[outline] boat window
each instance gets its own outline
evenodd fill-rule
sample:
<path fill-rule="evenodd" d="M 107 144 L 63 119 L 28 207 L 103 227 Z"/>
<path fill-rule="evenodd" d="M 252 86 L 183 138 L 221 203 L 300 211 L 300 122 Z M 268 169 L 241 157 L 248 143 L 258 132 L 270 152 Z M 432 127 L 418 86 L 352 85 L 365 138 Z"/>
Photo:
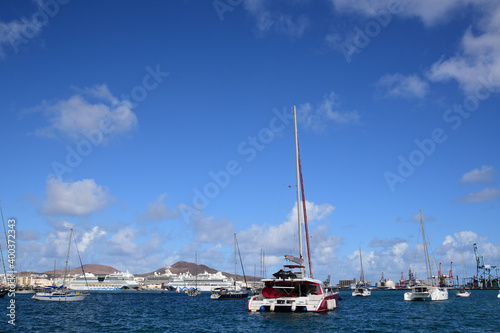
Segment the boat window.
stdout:
<path fill-rule="evenodd" d="M 318 293 L 318 289 L 316 285 L 308 285 L 308 294 L 312 294 L 317 295 Z"/>

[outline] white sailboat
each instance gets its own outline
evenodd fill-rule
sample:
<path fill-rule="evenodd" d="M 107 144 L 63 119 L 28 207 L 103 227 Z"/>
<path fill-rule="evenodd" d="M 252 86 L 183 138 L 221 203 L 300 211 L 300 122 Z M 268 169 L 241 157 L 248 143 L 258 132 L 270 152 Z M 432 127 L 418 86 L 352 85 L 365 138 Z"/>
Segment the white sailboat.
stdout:
<path fill-rule="evenodd" d="M 361 247 L 359 251 L 360 255 L 360 266 L 361 268 L 360 279 L 356 284 L 355 288 L 352 292 L 352 296 L 361 296 L 366 297 L 371 295 L 371 291 L 365 285 L 363 267 L 362 262 Z"/>
<path fill-rule="evenodd" d="M 457 292 L 456 296 L 459 297 L 469 297 L 471 293 L 470 290 L 465 289 L 465 285 L 462 285 L 458 291 Z M 462 258 L 463 274 L 463 278 L 465 278 L 466 274 L 465 266 L 464 261 L 463 252 L 462 254 Z"/>
<path fill-rule="evenodd" d="M 448 292 L 447 288 L 442 288 L 433 284 L 429 282 L 429 279 L 431 282 L 433 277 L 432 275 L 431 266 L 428 251 L 425 233 L 423 223 L 421 211 L 420 212 L 420 222 L 421 226 L 423 243 L 424 255 L 426 266 L 426 272 L 428 277 L 428 282 L 419 281 L 416 285 L 412 286 L 411 291 L 404 294 L 404 301 L 421 301 L 425 300 L 438 301 L 448 300 Z"/>
<path fill-rule="evenodd" d="M 82 301 L 90 293 L 85 293 L 78 291 L 72 291 L 67 289 L 65 285 L 66 281 L 68 264 L 69 260 L 69 254 L 73 229 L 71 229 L 70 234 L 66 262 L 62 286 L 58 288 L 52 288 L 52 290 L 40 292 L 35 293 L 35 294 L 32 298 L 39 301 Z"/>
<path fill-rule="evenodd" d="M 248 311 L 255 311 L 320 312 L 331 310 L 337 307 L 339 297 L 339 293 L 323 286 L 323 282 L 312 277 L 307 222 L 307 216 L 305 208 L 305 201 L 303 187 L 301 181 L 302 177 L 300 161 L 297 129 L 296 110 L 294 105 L 293 109 L 295 132 L 295 156 L 297 191 L 297 209 L 299 244 L 299 257 L 288 255 L 284 255 L 285 259 L 292 262 L 279 271 L 273 274 L 274 277 L 269 279 L 263 279 L 264 287 L 259 295 L 255 295 L 249 298 L 248 305 Z M 303 256 L 302 227 L 302 216 L 303 214 L 306 234 L 307 250 L 309 258 L 309 277 L 306 276 Z M 293 273 L 292 269 L 300 269 Z M 301 212 L 301 205 L 303 208 Z"/>

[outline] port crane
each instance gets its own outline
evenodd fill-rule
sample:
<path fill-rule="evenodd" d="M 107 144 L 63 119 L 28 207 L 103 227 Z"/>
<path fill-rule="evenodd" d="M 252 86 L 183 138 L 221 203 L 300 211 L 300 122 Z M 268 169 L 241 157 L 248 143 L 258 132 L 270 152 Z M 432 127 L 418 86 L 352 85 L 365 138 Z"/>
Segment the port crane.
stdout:
<path fill-rule="evenodd" d="M 476 243 L 473 244 L 475 257 L 476 261 L 477 271 L 476 279 L 474 279 L 473 284 L 474 287 L 483 289 L 490 288 L 499 288 L 499 273 L 497 265 L 490 265 L 484 264 L 484 259 L 482 255 L 481 256 L 477 247 Z"/>

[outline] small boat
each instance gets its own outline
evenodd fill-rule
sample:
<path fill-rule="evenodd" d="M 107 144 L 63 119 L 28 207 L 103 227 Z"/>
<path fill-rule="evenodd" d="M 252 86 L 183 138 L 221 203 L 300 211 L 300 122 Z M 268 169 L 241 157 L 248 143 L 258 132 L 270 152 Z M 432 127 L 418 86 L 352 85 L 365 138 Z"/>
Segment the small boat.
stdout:
<path fill-rule="evenodd" d="M 54 289 L 41 292 L 37 292 L 32 298 L 39 301 L 82 301 L 89 294 L 82 293 L 78 291 L 72 291 L 62 288 L 60 289 Z"/>
<path fill-rule="evenodd" d="M 357 282 L 355 287 L 352 293 L 352 296 L 359 296 L 366 297 L 371 295 L 371 291 L 366 287 L 365 286 L 364 275 L 362 261 L 361 248 L 360 251 L 360 268 L 361 266 L 360 280 Z"/>
<path fill-rule="evenodd" d="M 238 290 L 234 288 L 226 288 L 222 287 L 220 288 L 214 288 L 210 297 L 211 299 L 216 300 L 220 300 L 239 299 L 248 298 L 249 293 L 248 290 L 247 290 L 243 288 Z"/>
<path fill-rule="evenodd" d="M 438 301 L 448 300 L 448 292 L 447 288 L 442 288 L 438 286 L 433 285 L 429 282 L 423 282 L 419 281 L 416 285 L 412 286 L 411 291 L 404 294 L 404 301 L 423 301 L 425 300 Z M 432 279 L 432 274 L 427 245 L 421 211 L 420 212 L 420 220 L 422 235 L 424 254 L 428 279 Z"/>
<path fill-rule="evenodd" d="M 468 289 L 467 291 L 465 287 L 463 284 L 457 292 L 456 296 L 459 297 L 469 297 L 471 293 Z M 463 252 L 462 254 L 462 257 L 463 273 L 464 278 L 466 275 L 464 261 Z"/>
<path fill-rule="evenodd" d="M 196 276 L 195 281 L 195 287 L 187 290 L 187 295 L 191 297 L 195 297 L 200 295 L 201 294 L 201 290 L 198 288 L 197 283 L 197 262 L 197 252 L 195 252 L 195 257 L 196 273 L 195 271 Z"/>
<path fill-rule="evenodd" d="M 234 234 L 234 251 L 235 265 L 234 284 L 232 287 L 226 288 L 222 287 L 213 289 L 210 298 L 214 300 L 220 300 L 235 299 L 248 298 L 249 292 L 248 287 L 238 287 L 236 283 L 236 271 L 237 263 L 236 250 L 238 246 L 238 253 L 239 251 L 239 247 L 237 244 L 236 234 Z M 246 285 L 246 278 L 243 267 L 241 259 L 241 254 L 240 257 L 240 261 L 242 268 L 243 274 L 245 281 Z"/>
<path fill-rule="evenodd" d="M 275 312 L 279 311 L 288 312 L 322 312 L 332 310 L 336 308 L 339 300 L 339 293 L 331 289 L 325 288 L 322 281 L 313 278 L 310 251 L 306 209 L 303 185 L 298 142 L 296 109 L 294 105 L 293 112 L 295 131 L 295 156 L 297 200 L 296 202 L 297 210 L 299 257 L 288 255 L 283 256 L 288 264 L 284 268 L 273 274 L 273 278 L 263 279 L 264 287 L 259 295 L 255 295 L 249 298 L 247 307 L 249 311 L 259 311 L 263 312 L 268 311 Z M 302 227 L 305 231 L 309 268 L 309 276 L 306 277 L 303 254 Z M 302 224 L 302 217 L 305 222 Z"/>
<path fill-rule="evenodd" d="M 36 292 L 34 288 L 32 287 L 20 287 L 16 290 L 16 294 L 34 294 Z"/>
<path fill-rule="evenodd" d="M 32 298 L 38 301 L 56 301 L 60 302 L 65 301 L 65 302 L 72 301 L 81 301 L 90 294 L 78 291 L 72 291 L 67 289 L 65 285 L 67 273 L 67 269 L 69 260 L 69 254 L 73 229 L 70 229 L 70 233 L 68 249 L 65 268 L 62 286 L 58 287 L 51 287 L 44 291 L 40 292 L 36 292 Z M 83 264 L 82 269 L 83 271 Z"/>
<path fill-rule="evenodd" d="M 457 291 L 456 296 L 459 297 L 469 297 L 471 293 L 470 291 L 465 289 L 466 288 L 461 288 Z"/>
<path fill-rule="evenodd" d="M 352 292 L 352 296 L 362 296 L 364 297 L 369 296 L 371 295 L 371 291 L 369 289 L 362 285 L 356 285 L 356 287 Z"/>

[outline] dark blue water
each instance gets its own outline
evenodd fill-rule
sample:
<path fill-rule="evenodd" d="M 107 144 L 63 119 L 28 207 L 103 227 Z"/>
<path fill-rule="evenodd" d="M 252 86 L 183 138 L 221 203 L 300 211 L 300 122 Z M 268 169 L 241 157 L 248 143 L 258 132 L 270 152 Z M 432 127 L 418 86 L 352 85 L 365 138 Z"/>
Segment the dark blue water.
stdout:
<path fill-rule="evenodd" d="M 137 292 L 117 293 L 94 293 L 81 302 L 38 302 L 31 299 L 31 295 L 16 295 L 16 329 L 7 323 L 7 308 L 9 298 L 0 299 L 0 332 L 205 332 L 317 332 L 321 331 L 340 332 L 500 332 L 500 301 L 497 297 L 498 291 L 473 291 L 469 298 L 457 298 L 454 291 L 449 291 L 449 301 L 437 302 L 404 302 L 403 291 L 373 291 L 370 297 L 352 297 L 350 292 L 341 292 L 342 301 L 336 310 L 326 313 L 248 313 L 246 306 L 247 300 L 230 300 L 222 301 L 210 300 L 208 293 L 193 297 L 171 292 L 163 293 L 141 293 Z"/>

